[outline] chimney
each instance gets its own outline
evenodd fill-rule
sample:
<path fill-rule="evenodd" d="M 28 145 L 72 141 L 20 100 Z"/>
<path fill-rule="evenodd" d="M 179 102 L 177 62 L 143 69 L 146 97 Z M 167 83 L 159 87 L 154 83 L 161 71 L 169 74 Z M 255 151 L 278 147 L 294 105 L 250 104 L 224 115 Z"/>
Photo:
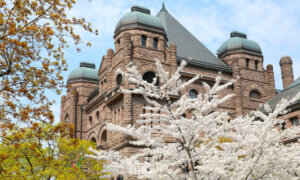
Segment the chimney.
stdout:
<path fill-rule="evenodd" d="M 294 78 L 292 66 L 292 59 L 288 56 L 283 56 L 280 60 L 280 61 L 279 65 L 280 63 L 281 73 L 282 77 L 283 89 L 286 89 L 290 84 L 294 82 Z"/>

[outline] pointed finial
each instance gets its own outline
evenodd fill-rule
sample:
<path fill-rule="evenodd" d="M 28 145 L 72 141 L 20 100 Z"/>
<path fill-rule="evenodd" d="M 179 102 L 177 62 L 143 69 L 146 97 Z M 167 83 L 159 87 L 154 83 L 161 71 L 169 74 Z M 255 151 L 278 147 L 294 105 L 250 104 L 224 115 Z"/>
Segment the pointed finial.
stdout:
<path fill-rule="evenodd" d="M 167 11 L 165 7 L 164 1 L 162 4 L 162 8 L 161 11 Z"/>

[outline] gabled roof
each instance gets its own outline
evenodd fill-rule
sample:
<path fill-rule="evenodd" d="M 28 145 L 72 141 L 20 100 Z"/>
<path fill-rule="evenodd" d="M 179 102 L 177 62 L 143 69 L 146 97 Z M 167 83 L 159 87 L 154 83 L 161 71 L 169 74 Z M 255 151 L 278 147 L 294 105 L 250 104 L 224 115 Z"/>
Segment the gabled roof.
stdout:
<path fill-rule="evenodd" d="M 283 90 L 279 93 L 273 98 L 268 102 L 268 103 L 273 111 L 274 110 L 276 106 L 280 101 L 283 98 L 287 98 L 285 99 L 289 100 L 299 93 L 300 91 L 300 77 L 289 86 L 285 89 Z M 292 106 L 296 104 L 300 103 L 300 100 L 297 100 L 296 102 L 291 105 Z"/>
<path fill-rule="evenodd" d="M 168 12 L 163 4 L 162 8 L 158 14 L 156 15 L 161 21 L 167 34 L 168 40 L 168 44 L 173 43 L 177 44 L 177 51 L 178 61 L 185 60 L 188 64 L 202 67 L 211 69 L 220 70 L 228 72 L 231 72 L 231 68 L 224 63 L 224 62 L 219 59 L 196 38 L 184 27 L 170 14 Z"/>

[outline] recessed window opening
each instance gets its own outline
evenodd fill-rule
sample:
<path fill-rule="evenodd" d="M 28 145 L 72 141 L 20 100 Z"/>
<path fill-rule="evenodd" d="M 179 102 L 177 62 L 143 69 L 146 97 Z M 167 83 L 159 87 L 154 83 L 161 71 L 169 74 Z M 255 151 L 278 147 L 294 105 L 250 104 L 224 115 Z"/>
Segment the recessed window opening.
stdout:
<path fill-rule="evenodd" d="M 246 68 L 249 68 L 250 59 L 248 58 L 246 58 Z"/>
<path fill-rule="evenodd" d="M 97 120 L 100 120 L 100 114 L 98 110 L 96 113 L 96 116 Z"/>
<path fill-rule="evenodd" d="M 122 84 L 122 75 L 120 74 L 118 74 L 116 79 L 117 85 L 118 86 Z"/>
<path fill-rule="evenodd" d="M 95 143 L 96 143 L 96 139 L 94 138 L 95 137 L 91 138 L 90 142 L 91 141 Z"/>
<path fill-rule="evenodd" d="M 158 38 L 154 38 L 153 41 L 153 48 L 156 49 L 157 49 L 158 42 Z"/>
<path fill-rule="evenodd" d="M 142 35 L 141 40 L 141 45 L 145 47 L 146 46 L 146 42 L 147 38 L 145 35 Z"/>
<path fill-rule="evenodd" d="M 151 71 L 146 72 L 143 76 L 143 80 L 147 81 L 148 83 L 152 83 L 154 78 L 156 77 L 155 73 Z M 157 76 L 157 80 L 155 84 L 157 87 L 159 84 L 159 79 Z"/>
<path fill-rule="evenodd" d="M 198 92 L 195 90 L 193 89 L 189 91 L 189 97 L 192 99 L 197 98 Z"/>
<path fill-rule="evenodd" d="M 258 61 L 255 61 L 255 70 L 258 70 Z"/>
<path fill-rule="evenodd" d="M 290 123 L 291 122 L 293 126 L 298 126 L 299 125 L 299 121 L 297 117 L 294 117 L 290 119 Z"/>
<path fill-rule="evenodd" d="M 259 99 L 261 98 L 261 94 L 256 90 L 252 90 L 249 95 L 250 98 Z"/>
<path fill-rule="evenodd" d="M 92 125 L 93 121 L 91 116 L 90 115 L 89 120 L 90 125 Z"/>

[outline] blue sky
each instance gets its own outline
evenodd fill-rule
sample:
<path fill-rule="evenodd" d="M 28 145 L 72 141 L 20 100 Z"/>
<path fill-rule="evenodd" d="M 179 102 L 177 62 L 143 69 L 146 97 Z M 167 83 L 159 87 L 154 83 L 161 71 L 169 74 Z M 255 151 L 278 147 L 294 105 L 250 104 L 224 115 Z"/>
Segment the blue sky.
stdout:
<path fill-rule="evenodd" d="M 111 1 L 97 0 L 87 1 L 89 0 L 76 0 L 79 1 L 69 13 L 70 16 L 84 17 L 88 21 L 92 23 L 93 27 L 99 30 L 98 36 L 79 30 L 77 31 L 85 41 L 89 41 L 93 44 L 91 47 L 82 46 L 82 50 L 79 54 L 74 47 L 69 48 L 65 53 L 69 65 L 68 72 L 62 73 L 66 82 L 69 73 L 78 66 L 80 61 L 90 61 L 95 63 L 98 69 L 101 62 L 102 56 L 106 54 L 107 49 L 114 48 L 113 41 L 113 35 L 115 26 L 120 18 L 127 12 L 129 12 L 132 5 L 139 5 L 147 7 L 151 10 L 151 15 L 157 15 L 164 1 L 167 10 L 183 25 L 210 50 L 215 54 L 217 49 L 224 41 L 228 39 L 231 31 L 236 30 L 246 33 L 249 39 L 257 41 L 261 47 L 264 57 L 264 68 L 269 64 L 273 64 L 274 68 L 275 80 L 276 88 L 282 89 L 282 84 L 279 63 L 280 58 L 284 55 L 289 55 L 293 60 L 294 75 L 295 79 L 300 76 L 300 0 L 286 0 L 282 1 L 276 0 L 198 0 L 138 0 L 115 0 Z M 53 93 L 49 93 L 56 103 L 53 107 L 57 122 L 59 121 L 60 103 L 60 96 Z"/>

